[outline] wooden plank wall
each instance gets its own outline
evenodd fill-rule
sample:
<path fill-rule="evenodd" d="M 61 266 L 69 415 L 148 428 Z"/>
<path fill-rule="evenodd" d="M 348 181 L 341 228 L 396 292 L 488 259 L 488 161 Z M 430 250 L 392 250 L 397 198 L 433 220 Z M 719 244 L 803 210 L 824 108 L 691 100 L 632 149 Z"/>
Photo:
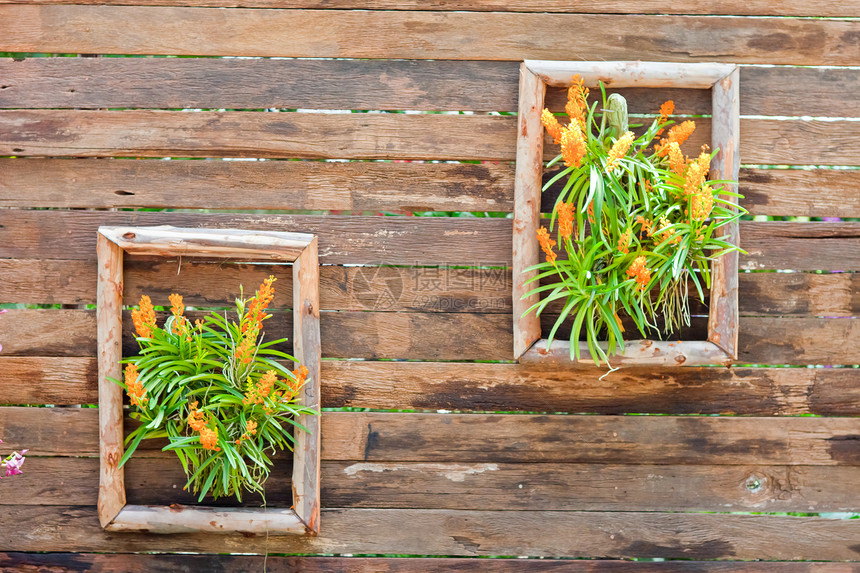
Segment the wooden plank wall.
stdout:
<path fill-rule="evenodd" d="M 860 1 L 685 0 L 671 4 L 652 0 L 487 2 L 474 0 L 0 0 L 0 74 L 0 301 L 10 309 L 0 316 L 0 433 L 4 448 L 31 448 L 24 475 L 0 482 L 0 570 L 261 570 L 266 552 L 269 571 L 565 570 L 606 571 L 739 571 L 831 572 L 860 571 L 860 342 L 858 278 L 860 267 L 860 69 Z M 751 215 L 775 217 L 741 224 L 740 367 L 621 371 L 600 382 L 601 371 L 539 369 L 511 364 L 511 222 L 509 218 L 449 216 L 454 212 L 508 213 L 512 210 L 518 61 L 528 58 L 736 62 L 741 67 L 741 191 Z M 97 523 L 97 409 L 67 406 L 96 403 L 95 232 L 99 224 L 162 224 L 317 232 L 320 245 L 324 407 L 323 419 L 322 530 L 318 538 L 105 534 Z M 288 268 L 253 265 L 130 259 L 126 265 L 126 305 L 148 292 L 158 301 L 179 290 L 193 306 L 228 305 L 238 282 L 250 286 L 271 272 L 277 274 L 275 307 L 287 308 L 292 290 Z M 128 497 L 132 503 L 192 503 L 174 461 L 151 445 L 128 466 Z M 664 99 L 674 98 L 679 115 L 708 115 L 711 98 L 696 90 L 624 90 L 635 113 L 653 113 Z M 271 481 L 269 504 L 289 504 L 289 459 L 284 459 Z M 289 312 L 278 312 L 271 333 L 290 332 Z M 550 106 L 563 108 L 563 92 L 550 91 Z M 703 142 L 710 128 L 706 117 L 698 119 Z"/>

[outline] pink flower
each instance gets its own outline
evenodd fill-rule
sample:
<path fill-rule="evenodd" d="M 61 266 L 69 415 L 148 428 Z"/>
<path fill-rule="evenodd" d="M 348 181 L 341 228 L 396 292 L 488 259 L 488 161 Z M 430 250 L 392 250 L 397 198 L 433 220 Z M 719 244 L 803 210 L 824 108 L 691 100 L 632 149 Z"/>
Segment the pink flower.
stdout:
<path fill-rule="evenodd" d="M 6 469 L 5 476 L 0 475 L 0 480 L 3 477 L 8 477 L 21 474 L 23 473 L 21 467 L 26 459 L 24 456 L 29 450 L 24 448 L 20 453 L 14 452 L 1 462 L 0 463 L 0 467 L 5 467 Z M 0 443 L 2 443 L 1 439 Z"/>

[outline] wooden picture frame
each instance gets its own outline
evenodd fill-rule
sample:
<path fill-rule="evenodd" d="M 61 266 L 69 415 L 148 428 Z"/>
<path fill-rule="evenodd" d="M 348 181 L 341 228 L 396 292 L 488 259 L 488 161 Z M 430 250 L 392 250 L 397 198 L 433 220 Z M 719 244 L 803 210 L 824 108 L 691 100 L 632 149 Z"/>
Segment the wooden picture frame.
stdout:
<path fill-rule="evenodd" d="M 297 432 L 293 455 L 293 508 L 230 508 L 126 505 L 123 468 L 117 466 L 123 454 L 123 389 L 107 378 L 121 379 L 122 335 L 123 254 L 158 256 L 187 256 L 293 262 L 294 357 L 309 370 L 300 399 L 301 405 L 320 408 L 319 270 L 317 238 L 310 234 L 262 231 L 191 229 L 162 226 L 157 227 L 99 227 L 97 241 L 98 271 L 97 303 L 100 477 L 98 511 L 101 526 L 108 531 L 146 531 L 152 533 L 181 533 L 186 532 L 278 534 L 318 534 L 320 525 L 320 416 L 302 415 L 298 420 L 310 432 Z"/>
<path fill-rule="evenodd" d="M 539 263 L 539 248 L 536 235 L 540 222 L 544 129 L 540 120 L 547 86 L 570 87 L 572 75 L 579 74 L 587 87 L 596 88 L 600 80 L 609 88 L 630 87 L 712 89 L 712 148 L 720 150 L 712 162 L 710 179 L 739 180 L 739 74 L 737 65 L 710 63 L 619 62 L 578 62 L 525 60 L 520 67 L 518 122 L 513 232 L 513 298 L 514 356 L 522 363 L 576 364 L 569 359 L 568 341 L 555 341 L 548 347 L 541 335 L 539 317 L 526 311 L 539 300 L 538 295 L 523 296 L 531 287 L 523 284 L 538 273 L 524 270 Z M 612 366 L 686 365 L 729 364 L 737 358 L 738 322 L 738 252 L 730 252 L 712 263 L 712 284 L 707 340 L 672 342 L 645 340 L 625 341 L 625 350 L 610 357 Z M 737 246 L 739 240 L 738 223 L 723 225 L 729 241 Z M 580 342 L 581 363 L 591 363 L 586 342 Z"/>

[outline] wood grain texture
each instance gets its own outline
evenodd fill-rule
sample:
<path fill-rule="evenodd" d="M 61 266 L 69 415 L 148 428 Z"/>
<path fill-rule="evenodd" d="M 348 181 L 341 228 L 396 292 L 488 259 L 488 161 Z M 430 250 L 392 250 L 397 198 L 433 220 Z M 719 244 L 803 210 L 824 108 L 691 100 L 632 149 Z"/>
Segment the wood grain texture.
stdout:
<path fill-rule="evenodd" d="M 856 65 L 857 54 L 851 21 L 774 18 L 759 19 L 640 15 L 627 16 L 615 42 L 602 42 L 604 30 L 617 26 L 617 15 L 513 13 L 268 10 L 233 9 L 227 12 L 203 8 L 112 6 L 0 5 L 0 50 L 16 52 L 35 52 L 206 55 L 467 60 L 481 58 L 497 60 L 564 60 L 583 59 L 677 61 L 715 60 L 732 62 L 813 65 Z M 409 34 L 397 34 L 397 30 L 409 30 Z M 186 33 L 191 25 L 196 33 Z"/>
<path fill-rule="evenodd" d="M 566 557 L 720 559 L 763 559 L 856 560 L 860 534 L 852 521 L 814 517 L 636 512 L 506 512 L 490 511 L 335 509 L 325 511 L 322 518 L 326 524 L 319 537 L 274 538 L 188 534 L 155 537 L 143 534 L 109 535 L 99 529 L 89 506 L 5 506 L 6 515 L 18 524 L 14 544 L 19 551 L 152 551 L 310 553 L 351 552 L 361 554 L 393 553 L 474 556 L 524 555 Z M 4 532 L 0 542 L 9 546 L 12 533 Z"/>
<path fill-rule="evenodd" d="M 719 80 L 732 73 L 735 68 L 732 64 L 708 63 L 696 63 L 684 64 L 635 60 L 608 62 L 604 60 L 592 61 L 577 61 L 535 60 L 527 59 L 523 64 L 546 84 L 555 87 L 569 87 L 571 75 L 578 74 L 583 81 L 585 86 L 593 89 L 599 87 L 601 83 L 608 88 L 630 88 L 634 87 L 655 88 L 709 89 Z"/>
<path fill-rule="evenodd" d="M 124 452 L 123 437 L 123 392 L 116 382 L 122 379 L 122 333 L 123 250 L 100 233 L 97 239 L 98 272 L 97 287 L 97 308 L 96 312 L 99 407 L 99 456 L 100 460 L 98 514 L 101 527 L 107 527 L 125 506 L 124 471 L 119 464 Z"/>
<path fill-rule="evenodd" d="M 269 508 L 265 509 L 240 507 L 186 507 L 175 505 L 146 506 L 129 504 L 122 509 L 113 521 L 105 529 L 110 532 L 122 533 L 139 532 L 146 534 L 158 534 L 171 535 L 196 532 L 207 534 L 232 535 L 230 534 L 278 536 L 290 534 L 303 534 L 306 527 L 291 508 Z"/>
<path fill-rule="evenodd" d="M 302 367 L 307 369 L 305 385 L 301 389 L 299 403 L 303 406 L 321 412 L 321 347 L 318 242 L 314 237 L 293 264 L 293 333 L 295 365 L 296 370 Z M 320 529 L 320 415 L 301 414 L 295 421 L 308 431 L 299 431 L 295 438 L 293 472 L 292 476 L 293 490 L 292 505 L 306 533 L 318 534 Z"/>
<path fill-rule="evenodd" d="M 516 111 L 518 62 L 467 61 L 291 60 L 75 58 L 30 58 L 19 60 L 0 58 L 0 72 L 5 88 L 0 91 L 0 108 L 259 108 Z M 855 70 L 838 68 L 741 67 L 741 114 L 746 115 L 860 117 L 860 103 L 854 98 L 842 98 L 842 94 L 856 92 L 860 86 L 860 76 Z M 626 97 L 631 112 L 653 114 L 666 99 L 673 99 L 677 114 L 711 114 L 710 94 L 704 90 L 630 88 L 617 91 Z M 550 88 L 547 94 L 547 106 L 554 111 L 563 112 L 567 90 Z M 814 86 L 815 97 L 797 97 L 798 85 Z"/>
<path fill-rule="evenodd" d="M 379 462 L 532 463 L 570 463 L 688 465 L 793 465 L 860 466 L 860 422 L 855 418 L 786 417 L 782 418 L 659 416 L 587 416 L 565 415 L 326 412 L 322 419 L 322 460 L 335 461 Z M 8 449 L 30 447 L 32 456 L 94 456 L 97 449 L 97 410 L 3 407 L 0 423 Z M 142 444 L 137 457 L 171 458 L 156 444 Z"/>
<path fill-rule="evenodd" d="M 562 559 L 496 560 L 467 558 L 404 558 L 306 557 L 199 555 L 162 555 L 55 553 L 47 554 L 12 552 L 0 553 L 0 568 L 22 569 L 52 568 L 56 570 L 71 570 L 82 569 L 96 573 L 104 573 L 120 570 L 130 573 L 170 573 L 183 567 L 217 573 L 257 571 L 265 560 L 268 571 L 275 573 L 299 571 L 307 573 L 328 573 L 334 570 L 353 573 L 377 573 L 381 571 L 396 573 L 420 570 L 427 573 L 485 571 L 493 573 L 509 573 L 525 571 L 570 571 L 570 561 Z M 576 562 L 577 570 L 588 572 L 635 572 L 640 573 L 663 572 L 727 572 L 746 571 L 755 573 L 772 571 L 778 573 L 854 573 L 859 566 L 845 563 L 807 562 L 757 562 L 695 561 L 637 562 L 618 560 L 591 560 L 581 559 Z"/>
<path fill-rule="evenodd" d="M 365 162 L 333 163 L 313 161 L 175 161 L 34 159 L 0 159 L 0 207 L 73 207 L 77 208 L 152 207 L 226 209 L 310 209 L 396 212 L 431 211 L 513 211 L 514 166 L 507 164 L 383 163 Z M 860 182 L 860 170 L 802 169 L 747 169 L 740 169 L 741 204 L 753 214 L 783 216 L 860 217 L 860 196 L 855 192 Z M 555 187 L 542 194 L 542 212 L 550 212 L 560 187 Z"/>
<path fill-rule="evenodd" d="M 176 208 L 381 211 L 404 213 L 419 211 L 512 211 L 514 173 L 512 164 L 460 164 L 292 161 L 178 161 L 30 159 L 0 159 L 0 207 L 169 207 Z"/>
<path fill-rule="evenodd" d="M 644 369 L 623 369 L 601 380 L 602 369 L 551 369 L 512 364 L 476 364 L 424 362 L 323 361 L 322 366 L 322 403 L 324 407 L 476 411 L 522 411 L 615 414 L 623 413 L 728 414 L 775 416 L 813 414 L 823 416 L 857 416 L 860 412 L 860 389 L 856 369 L 759 368 L 705 369 L 700 368 Z M 4 376 L 0 381 L 0 404 L 85 404 L 98 402 L 95 358 L 82 357 L 7 357 L 0 359 Z"/>
<path fill-rule="evenodd" d="M 512 264 L 513 356 L 519 359 L 540 336 L 540 318 L 535 314 L 527 311 L 539 301 L 538 293 L 527 296 L 528 292 L 539 285 L 532 282 L 537 276 L 537 270 L 527 270 L 539 263 L 539 252 L 536 235 L 540 222 L 540 193 L 544 131 L 540 118 L 541 111 L 544 107 L 544 99 L 546 88 L 544 81 L 531 71 L 525 61 L 520 68 L 516 163 L 512 241 Z"/>
<path fill-rule="evenodd" d="M 346 508 L 483 509 L 581 511 L 748 511 L 771 512 L 856 512 L 860 506 L 855 494 L 860 468 L 843 466 L 709 466 L 487 463 L 353 462 L 327 461 L 322 464 L 323 494 L 327 507 Z M 83 505 L 95 504 L 96 459 L 88 458 L 53 458 L 31 458 L 27 462 L 28 482 L 16 484 L 16 498 L 0 498 L 0 505 L 14 505 L 23 498 L 33 505 L 66 505 L 71 498 Z M 195 499 L 180 489 L 187 480 L 176 458 L 148 459 L 129 463 L 127 484 L 129 503 L 166 506 L 175 503 L 186 505 Z M 289 505 L 290 482 L 287 475 L 272 473 L 266 484 L 268 511 Z M 58 474 L 64 474 L 62 492 L 48 485 Z"/>
<path fill-rule="evenodd" d="M 0 154 L 11 156 L 100 157 L 235 157 L 329 159 L 486 160 L 491 161 L 513 161 L 516 157 L 516 118 L 510 116 L 427 114 L 329 114 L 323 113 L 208 111 L 190 112 L 157 110 L 112 111 L 69 110 L 0 110 Z M 745 163 L 791 165 L 855 165 L 860 163 L 860 152 L 850 143 L 860 136 L 860 122 L 848 121 L 751 119 L 741 121 L 740 155 Z M 696 119 L 698 128 L 687 145 L 690 150 L 710 141 L 710 119 Z M 559 153 L 552 145 L 543 158 L 548 159 Z"/>
<path fill-rule="evenodd" d="M 99 225 L 121 225 L 142 226 L 166 224 L 184 227 L 245 228 L 311 233 L 320 236 L 320 261 L 324 264 L 360 264 L 506 266 L 511 264 L 511 220 L 498 218 L 382 217 L 174 213 L 0 210 L 0 258 L 92 259 L 95 246 L 95 232 Z M 740 269 L 745 270 L 785 269 L 798 270 L 850 271 L 860 269 L 860 241 L 857 237 L 858 224 L 850 222 L 831 223 L 761 222 L 744 221 L 740 226 L 742 246 L 748 253 L 740 256 Z"/>
<path fill-rule="evenodd" d="M 426 360 L 512 360 L 511 315 L 483 313 L 408 313 L 346 311 L 320 313 L 323 358 L 403 359 Z M 860 338 L 860 324 L 856 320 L 839 318 L 802 318 L 742 317 L 740 323 L 739 364 L 808 365 L 860 365 L 860 349 L 850 342 Z M 0 336 L 5 356 L 94 356 L 96 351 L 94 311 L 53 309 L 33 310 L 14 309 L 2 316 L 4 329 Z M 267 335 L 276 338 L 290 338 L 292 325 L 291 312 L 268 321 L 266 327 Z M 688 340 L 704 340 L 706 330 L 701 320 L 695 319 L 693 327 L 681 334 Z M 129 354 L 136 350 L 130 329 L 124 336 L 124 353 Z M 553 324 L 553 316 L 544 316 L 543 327 Z M 201 317 L 201 313 L 188 313 L 191 318 Z M 288 353 L 291 343 L 281 347 Z"/>
<path fill-rule="evenodd" d="M 512 286 L 511 271 L 505 268 L 353 267 L 326 265 L 321 268 L 321 310 L 408 312 L 474 312 L 508 314 L 512 312 L 511 297 Z M 274 286 L 274 308 L 289 308 L 292 295 L 292 279 L 286 266 L 218 263 L 169 260 L 126 260 L 124 267 L 124 305 L 136 305 L 143 293 L 166 305 L 171 292 L 181 293 L 191 306 L 228 306 L 233 304 L 240 284 L 250 288 L 272 274 L 278 279 Z M 856 273 L 742 273 L 738 276 L 740 293 L 739 308 L 742 315 L 783 316 L 852 317 L 860 315 L 860 274 Z M 94 304 L 95 261 L 74 260 L 0 259 L 0 300 L 10 303 Z M 550 304 L 548 312 L 561 312 L 561 307 Z M 696 315 L 707 312 L 705 308 L 695 305 Z"/>

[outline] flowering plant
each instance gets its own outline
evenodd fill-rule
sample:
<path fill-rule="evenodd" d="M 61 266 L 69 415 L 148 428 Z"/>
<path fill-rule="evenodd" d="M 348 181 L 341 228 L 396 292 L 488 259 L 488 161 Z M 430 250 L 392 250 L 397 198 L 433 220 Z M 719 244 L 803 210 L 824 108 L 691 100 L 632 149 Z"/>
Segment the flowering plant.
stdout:
<path fill-rule="evenodd" d="M 587 103 L 588 92 L 579 76 L 573 77 L 565 110 L 571 121 L 563 127 L 549 110 L 543 109 L 541 121 L 562 152 L 548 163 L 548 168 L 563 160 L 564 167 L 544 185 L 543 191 L 566 178 L 553 210 L 549 230 L 542 226 L 536 235 L 547 261 L 527 269 L 540 271 L 531 281 L 546 280 L 527 294 L 548 293 L 527 311 L 540 314 L 551 301 L 563 300 L 563 308 L 548 336 L 551 343 L 559 327 L 570 317 L 572 321 L 570 359 L 579 359 L 579 338 L 583 328 L 591 358 L 598 363 L 623 346 L 625 329 L 618 313 L 626 313 L 644 338 L 647 331 L 658 331 L 658 315 L 662 315 L 666 334 L 689 324 L 688 284 L 692 283 L 704 303 L 704 288 L 710 288 L 710 261 L 738 248 L 720 235 L 720 227 L 737 220 L 745 211 L 723 197 L 741 197 L 724 186 L 732 181 L 707 180 L 710 163 L 715 154 L 704 145 L 698 157 L 686 158 L 679 147 L 696 128 L 692 120 L 675 125 L 669 118 L 675 107 L 670 100 L 660 108 L 660 115 L 638 136 L 629 130 L 626 102 L 618 93 L 607 96 L 601 83 L 602 106 Z M 606 350 L 597 344 L 599 335 L 607 340 Z M 550 233 L 557 223 L 556 240 Z"/>
<path fill-rule="evenodd" d="M 30 450 L 24 449 L 19 453 L 17 452 L 13 452 L 0 462 L 0 467 L 5 468 L 5 475 L 0 475 L 0 480 L 4 477 L 9 477 L 21 474 L 23 473 L 21 467 L 26 458 L 25 458 L 24 454 Z"/>
<path fill-rule="evenodd" d="M 276 279 L 270 275 L 251 298 L 235 300 L 239 323 L 213 312 L 192 324 L 184 315 L 185 308 L 180 294 L 170 295 L 171 313 L 162 327 L 157 326 L 155 311 L 150 298 L 144 294 L 132 315 L 140 348 L 140 355 L 125 359 L 124 382 L 113 380 L 125 388 L 135 411 L 130 416 L 142 423 L 126 437 L 127 450 L 119 465 L 125 464 L 143 439 L 167 437 L 169 444 L 162 449 L 176 452 L 188 478 L 187 486 L 202 499 L 208 493 L 215 497 L 234 495 L 241 501 L 242 490 L 261 492 L 272 463 L 266 452 L 292 448 L 291 426 L 307 431 L 296 419 L 301 414 L 319 413 L 299 403 L 299 393 L 309 372 L 305 365 L 289 371 L 277 359 L 296 361 L 293 357 L 272 348 L 287 339 L 281 339 L 263 343 L 262 322 L 271 317 L 266 310 L 274 295 L 272 284 Z"/>

